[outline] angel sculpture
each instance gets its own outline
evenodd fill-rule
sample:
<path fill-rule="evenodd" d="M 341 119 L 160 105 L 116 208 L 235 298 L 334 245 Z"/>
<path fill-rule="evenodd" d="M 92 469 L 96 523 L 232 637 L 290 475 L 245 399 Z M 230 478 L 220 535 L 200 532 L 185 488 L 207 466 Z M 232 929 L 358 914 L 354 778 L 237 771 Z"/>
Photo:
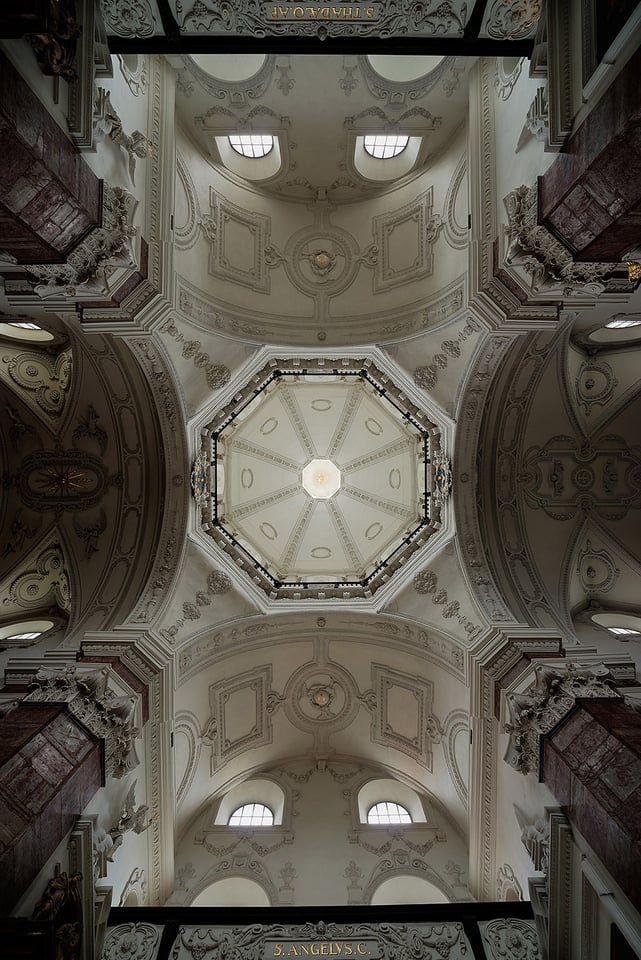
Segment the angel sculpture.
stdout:
<path fill-rule="evenodd" d="M 125 149 L 129 159 L 129 175 L 132 183 L 135 187 L 135 178 L 134 180 L 136 158 L 143 159 L 149 154 L 151 144 L 147 137 L 141 132 L 136 130 L 130 135 L 125 134 L 121 118 L 111 103 L 110 92 L 99 86 L 96 90 L 96 97 L 94 109 L 94 126 L 96 133 L 107 137 L 117 144 Z"/>
<path fill-rule="evenodd" d="M 107 852 L 106 859 L 111 862 L 117 849 L 122 845 L 125 834 L 132 831 L 137 834 L 145 832 L 151 825 L 151 821 L 145 823 L 149 809 L 148 805 L 142 805 L 136 808 L 135 797 L 135 789 L 138 781 L 134 781 L 127 794 L 118 822 L 107 832 L 114 843 Z"/>

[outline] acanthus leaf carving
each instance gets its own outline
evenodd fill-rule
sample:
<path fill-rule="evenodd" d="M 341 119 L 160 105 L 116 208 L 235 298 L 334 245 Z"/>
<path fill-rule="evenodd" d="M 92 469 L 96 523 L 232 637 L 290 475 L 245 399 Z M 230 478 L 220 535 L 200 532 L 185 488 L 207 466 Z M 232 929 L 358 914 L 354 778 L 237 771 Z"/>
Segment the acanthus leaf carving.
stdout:
<path fill-rule="evenodd" d="M 503 198 L 509 220 L 505 230 L 509 242 L 504 263 L 520 265 L 530 277 L 533 291 L 561 285 L 564 296 L 580 293 L 600 294 L 604 289 L 604 281 L 617 267 L 616 263 L 575 262 L 568 251 L 545 226 L 538 223 L 537 188 L 522 185 Z"/>
<path fill-rule="evenodd" d="M 135 750 L 135 741 L 140 732 L 133 722 L 138 698 L 117 696 L 108 686 L 109 669 L 105 667 L 85 673 L 78 672 L 74 666 L 61 670 L 42 668 L 33 679 L 31 692 L 25 697 L 25 701 L 46 702 L 66 702 L 71 713 L 95 735 L 105 740 L 105 768 L 107 776 L 122 778 L 140 762 Z"/>
<path fill-rule="evenodd" d="M 506 697 L 511 720 L 504 725 L 510 739 L 505 756 L 506 761 L 523 775 L 538 771 L 540 754 L 540 738 L 569 713 L 578 698 L 620 698 L 620 694 L 613 688 L 613 678 L 608 668 L 603 664 L 596 666 L 581 666 L 570 661 L 559 667 L 543 664 L 535 664 L 535 681 L 525 693 L 510 695 Z"/>
<path fill-rule="evenodd" d="M 116 267 L 131 267 L 135 265 L 135 257 L 133 249 L 133 240 L 136 235 L 136 228 L 132 226 L 133 215 L 138 201 L 124 189 L 111 186 L 105 182 L 103 188 L 103 196 L 101 225 L 91 230 L 87 235 L 72 251 L 64 264 L 39 264 L 29 265 L 28 272 L 36 281 L 35 293 L 42 298 L 61 295 L 72 297 L 84 292 L 91 292 L 109 296 L 109 278 Z"/>

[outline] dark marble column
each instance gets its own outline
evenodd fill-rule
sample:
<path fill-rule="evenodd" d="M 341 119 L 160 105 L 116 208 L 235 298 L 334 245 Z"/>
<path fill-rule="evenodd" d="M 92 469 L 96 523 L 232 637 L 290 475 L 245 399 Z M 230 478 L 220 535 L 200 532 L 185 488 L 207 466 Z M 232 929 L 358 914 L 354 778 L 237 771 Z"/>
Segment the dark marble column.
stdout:
<path fill-rule="evenodd" d="M 577 700 L 575 707 L 542 741 L 542 778 L 561 804 L 570 822 L 584 837 L 635 907 L 641 910 L 641 718 L 638 712 L 621 699 L 595 700 Z"/>
<path fill-rule="evenodd" d="M 0 915 L 7 915 L 103 783 L 104 753 L 102 741 L 70 714 L 65 703 L 21 702 L 13 711 L 0 720 L 0 881 Z"/>
<path fill-rule="evenodd" d="M 0 248 L 15 257 L 18 263 L 61 263 L 87 233 L 101 222 L 101 183 L 84 161 L 72 143 L 4 54 L 0 53 Z"/>
<path fill-rule="evenodd" d="M 641 243 L 641 99 L 639 95 L 639 78 L 641 74 L 641 47 L 634 55 L 589 115 L 565 145 L 553 164 L 539 180 L 539 222 L 548 228 L 564 244 L 577 260 L 616 261 Z"/>

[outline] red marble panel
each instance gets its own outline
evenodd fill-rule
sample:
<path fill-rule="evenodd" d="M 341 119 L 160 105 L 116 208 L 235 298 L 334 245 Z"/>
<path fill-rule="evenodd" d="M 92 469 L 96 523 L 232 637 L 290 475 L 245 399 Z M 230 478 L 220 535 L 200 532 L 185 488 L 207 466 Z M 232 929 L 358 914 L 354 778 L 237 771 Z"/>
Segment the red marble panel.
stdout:
<path fill-rule="evenodd" d="M 619 222 L 641 203 L 641 113 L 638 78 L 641 73 L 641 47 L 635 54 L 584 122 L 572 136 L 539 183 L 539 218 L 573 253 L 576 259 L 593 260 L 618 260 L 637 242 L 641 242 L 641 233 L 633 220 L 625 222 L 623 231 L 617 229 Z"/>
<path fill-rule="evenodd" d="M 563 806 L 571 823 L 579 830 L 633 903 L 641 908 L 641 764 L 639 715 L 624 700 L 580 700 L 569 716 L 542 740 L 542 770 L 543 780 Z"/>
<path fill-rule="evenodd" d="M 0 765 L 0 803 L 4 812 L 0 820 L 0 914 L 7 913 L 36 875 L 43 861 L 52 853 L 104 781 L 104 747 L 101 741 L 69 714 L 65 704 L 22 704 L 0 722 L 0 743 L 3 747 Z"/>
<path fill-rule="evenodd" d="M 0 51 L 0 154 L 4 161 L 0 169 L 0 208 L 3 230 L 3 248 L 13 254 L 20 263 L 47 262 L 62 262 L 89 230 L 101 222 L 101 185 L 71 142 L 5 56 Z"/>

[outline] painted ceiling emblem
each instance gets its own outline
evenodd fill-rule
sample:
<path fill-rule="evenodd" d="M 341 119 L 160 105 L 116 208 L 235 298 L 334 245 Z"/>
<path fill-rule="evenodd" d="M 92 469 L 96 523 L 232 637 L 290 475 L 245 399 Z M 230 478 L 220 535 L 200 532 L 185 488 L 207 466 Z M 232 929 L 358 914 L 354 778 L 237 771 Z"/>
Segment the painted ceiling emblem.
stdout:
<path fill-rule="evenodd" d="M 446 457 L 441 457 L 435 461 L 434 468 L 434 475 L 435 497 L 443 502 L 449 495 L 452 483 L 452 473 L 450 461 Z"/>
<path fill-rule="evenodd" d="M 208 467 L 206 458 L 200 453 L 194 461 L 191 477 L 191 481 L 194 498 L 198 504 L 202 503 L 209 493 L 208 486 Z"/>
<path fill-rule="evenodd" d="M 333 718 L 334 715 L 331 709 L 332 703 L 335 698 L 335 693 L 337 682 L 334 678 L 330 677 L 324 682 L 319 682 L 306 686 L 306 692 L 310 703 L 318 709 L 318 719 L 324 719 Z"/>
<path fill-rule="evenodd" d="M 60 497 L 71 496 L 86 487 L 90 480 L 89 476 L 85 471 L 69 466 L 53 466 L 40 471 L 35 478 L 35 483 L 42 492 Z"/>
<path fill-rule="evenodd" d="M 314 272 L 321 276 L 329 273 L 334 267 L 336 263 L 336 257 L 327 251 L 325 250 L 318 250 L 310 257 L 310 264 Z"/>

